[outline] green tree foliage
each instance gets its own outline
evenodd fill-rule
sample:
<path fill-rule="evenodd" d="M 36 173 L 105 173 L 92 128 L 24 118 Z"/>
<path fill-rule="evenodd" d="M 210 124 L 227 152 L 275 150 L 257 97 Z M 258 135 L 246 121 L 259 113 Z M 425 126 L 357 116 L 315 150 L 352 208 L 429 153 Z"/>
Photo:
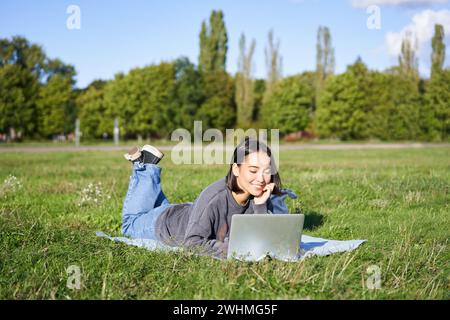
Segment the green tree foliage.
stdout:
<path fill-rule="evenodd" d="M 242 34 L 239 42 L 240 52 L 238 63 L 238 71 L 236 75 L 236 93 L 235 98 L 237 109 L 237 124 L 239 127 L 246 128 L 250 127 L 253 119 L 254 109 L 254 82 L 252 78 L 252 60 L 256 44 L 255 40 L 253 40 L 247 52 L 245 35 Z"/>
<path fill-rule="evenodd" d="M 225 72 L 226 64 L 226 58 L 228 47 L 228 38 L 224 20 L 223 11 L 212 11 L 210 17 L 209 26 L 203 21 L 200 36 L 200 45 L 199 68 L 201 80 L 201 85 L 203 93 L 202 98 L 201 105 L 196 114 L 196 119 L 203 121 L 203 127 L 216 128 L 222 130 L 234 126 L 236 119 L 236 108 L 234 100 L 234 96 L 235 88 L 233 79 Z"/>
<path fill-rule="evenodd" d="M 252 80 L 252 58 L 255 47 L 254 42 L 247 47 L 244 35 L 240 40 L 240 55 L 237 75 L 233 78 L 225 71 L 228 38 L 222 11 L 213 11 L 208 22 L 203 22 L 200 34 L 200 52 L 198 68 L 184 56 L 176 60 L 134 69 L 126 74 L 118 74 L 109 82 L 95 81 L 85 89 L 74 89 L 76 69 L 60 60 L 47 57 L 41 47 L 21 37 L 0 40 L 0 133 L 19 132 L 28 137 L 41 135 L 47 137 L 57 134 L 72 132 L 76 115 L 81 119 L 81 127 L 84 137 L 99 138 L 106 132 L 112 137 L 114 120 L 118 118 L 122 136 L 134 138 L 139 136 L 168 137 L 174 129 L 181 127 L 192 131 L 194 120 L 203 120 L 203 128 L 233 128 L 236 124 L 241 127 L 278 128 L 284 134 L 315 127 L 321 136 L 344 139 L 421 140 L 448 140 L 450 129 L 450 70 L 443 69 L 445 56 L 444 31 L 442 25 L 436 25 L 432 45 L 432 72 L 430 80 L 420 79 L 413 37 L 408 33 L 403 41 L 398 65 L 384 72 L 371 71 L 359 59 L 342 74 L 334 75 L 334 52 L 329 29 L 320 26 L 317 37 L 317 63 L 315 72 L 308 72 L 283 79 L 281 73 L 280 41 L 274 39 L 273 31 L 269 32 L 266 53 L 267 79 Z"/>
<path fill-rule="evenodd" d="M 445 35 L 443 26 L 439 24 L 435 24 L 435 31 L 434 35 L 432 39 L 432 54 L 431 59 L 432 63 L 431 78 L 437 73 L 441 71 L 444 63 L 445 57 L 445 45 L 444 41 Z"/>
<path fill-rule="evenodd" d="M 266 88 L 264 98 L 264 100 L 268 100 L 273 91 L 273 89 L 277 82 L 281 79 L 282 75 L 282 59 L 279 48 L 280 46 L 280 41 L 278 40 L 274 43 L 274 37 L 273 30 L 270 30 L 268 34 L 268 44 L 265 50 L 265 60 L 267 72 Z"/>
<path fill-rule="evenodd" d="M 217 11 L 213 10 L 210 16 L 209 26 L 203 21 L 200 34 L 200 45 L 199 66 L 199 70 L 205 73 L 220 71 L 225 71 L 226 65 L 226 58 L 228 47 L 228 37 L 224 21 L 224 13 L 220 10 Z"/>
<path fill-rule="evenodd" d="M 174 104 L 175 112 L 173 120 L 176 127 L 181 127 L 193 132 L 193 124 L 198 111 L 204 99 L 202 87 L 202 78 L 195 65 L 190 62 L 187 58 L 183 57 L 178 59 L 174 62 L 176 83 L 175 86 L 175 99 Z"/>
<path fill-rule="evenodd" d="M 46 63 L 47 58 L 41 46 L 34 44 L 30 44 L 28 40 L 19 36 L 14 36 L 11 40 L 5 39 L 0 39 L 0 67 L 13 64 L 19 66 L 33 74 L 40 80 L 43 75 L 44 77 L 47 61 Z"/>
<path fill-rule="evenodd" d="M 335 62 L 334 49 L 332 46 L 332 40 L 330 31 L 328 27 L 320 26 L 317 33 L 316 56 L 316 87 L 318 91 L 322 90 L 324 84 L 327 77 L 334 74 Z"/>
<path fill-rule="evenodd" d="M 209 37 L 209 33 L 207 23 L 203 21 L 201 26 L 200 37 L 199 35 L 200 41 L 200 51 L 198 65 L 199 65 L 199 69 L 203 71 L 210 71 L 212 68 L 212 55 L 210 45 Z"/>
<path fill-rule="evenodd" d="M 425 130 L 427 140 L 448 140 L 450 136 L 450 69 L 446 69 L 439 72 L 436 72 L 431 79 L 426 89 L 425 98 L 425 105 L 428 111 L 428 120 Z"/>
<path fill-rule="evenodd" d="M 39 81 L 44 73 L 45 54 L 40 46 L 31 43 L 23 37 L 12 37 L 12 39 L 0 39 L 0 110 L 1 114 L 0 125 L 0 132 L 8 132 L 12 130 L 26 135 L 37 136 L 37 119 L 36 101 L 39 89 Z"/>
<path fill-rule="evenodd" d="M 407 33 L 402 41 L 401 52 L 398 59 L 399 61 L 399 70 L 401 75 L 405 78 L 416 78 L 418 82 L 419 75 L 418 72 L 418 60 L 416 56 L 416 49 L 415 44 L 417 44 L 417 41 L 414 41 L 412 35 L 409 33 Z"/>
<path fill-rule="evenodd" d="M 146 136 L 165 137 L 174 129 L 173 118 L 176 111 L 172 108 L 173 104 L 175 89 L 175 69 L 173 63 L 160 63 L 162 64 L 133 69 L 126 75 L 118 74 L 114 80 L 107 84 L 105 88 L 105 95 L 104 99 L 107 111 L 106 116 L 111 120 L 111 128 L 109 133 L 112 132 L 114 118 L 119 118 L 120 131 L 122 135 L 129 136 Z"/>
<path fill-rule="evenodd" d="M 37 127 L 36 119 L 37 113 L 35 102 L 38 94 L 39 86 L 37 77 L 28 70 L 17 64 L 8 64 L 0 67 L 0 132 L 6 133 L 13 129 L 25 135 L 35 136 Z"/>
<path fill-rule="evenodd" d="M 315 77 L 314 73 L 306 72 L 301 75 L 288 77 L 283 79 L 275 86 L 272 94 L 267 102 L 267 106 L 264 110 L 263 116 L 269 128 L 278 128 L 281 134 L 287 134 L 305 129 L 308 125 L 311 119 L 314 97 L 314 83 Z"/>
<path fill-rule="evenodd" d="M 397 74 L 392 74 L 373 72 L 369 75 L 372 84 L 371 89 L 371 93 L 373 108 L 372 112 L 368 116 L 370 129 L 371 127 L 370 137 L 378 138 L 384 140 L 410 140 L 419 138 L 420 134 L 418 125 L 420 118 L 420 109 L 422 105 L 422 101 L 417 82 L 413 78 L 405 79 Z"/>
<path fill-rule="evenodd" d="M 203 128 L 215 128 L 222 130 L 233 127 L 236 121 L 236 108 L 234 100 L 235 90 L 233 79 L 225 72 L 216 72 L 212 73 L 202 74 L 202 86 L 205 98 L 205 99 L 198 112 L 196 118 L 199 120 L 203 121 Z"/>
<path fill-rule="evenodd" d="M 420 139 L 422 135 L 419 124 L 422 118 L 427 116 L 427 112 L 423 108 L 423 100 L 419 88 L 418 83 L 414 77 L 404 78 L 401 73 L 389 71 L 385 73 L 368 71 L 363 62 L 359 61 L 348 68 L 345 73 L 329 79 L 319 100 L 316 115 L 316 124 L 321 136 L 338 138 L 346 140 L 351 139 L 361 139 L 376 138 L 384 140 L 405 140 Z"/>
<path fill-rule="evenodd" d="M 355 139 L 364 139 L 370 136 L 368 112 L 369 114 L 372 110 L 370 93 L 371 83 L 369 76 L 369 71 L 364 63 L 360 59 L 355 63 L 348 67 L 346 72 L 331 78 L 326 82 L 324 90 L 317 102 L 316 119 L 317 130 L 322 137 L 330 137 L 339 138 L 344 140 Z"/>
<path fill-rule="evenodd" d="M 439 24 L 435 24 L 435 32 L 432 41 L 432 53 L 431 57 L 432 67 L 430 80 L 428 81 L 424 98 L 425 102 L 423 108 L 425 112 L 421 122 L 422 126 L 422 131 L 426 140 L 448 140 L 450 128 L 450 71 L 449 69 L 443 69 L 446 49 L 444 41 L 445 36 L 443 26 Z"/>
<path fill-rule="evenodd" d="M 264 79 L 256 79 L 254 82 L 254 106 L 252 120 L 255 124 L 255 122 L 260 122 L 260 116 L 262 108 L 265 91 L 266 87 L 266 83 Z"/>
<path fill-rule="evenodd" d="M 38 133 L 46 137 L 56 134 L 67 133 L 72 129 L 76 112 L 73 101 L 73 90 L 75 71 L 73 66 L 65 64 L 58 59 L 49 59 L 39 45 L 30 44 L 28 40 L 22 37 L 12 37 L 12 40 L 0 39 L 0 77 L 5 79 L 0 80 L 0 85 L 2 93 L 0 97 L 0 107 L 3 111 L 0 131 L 7 132 L 12 129 L 23 132 L 25 135 L 34 136 Z"/>
<path fill-rule="evenodd" d="M 76 84 L 74 78 L 76 74 L 75 68 L 71 65 L 66 64 L 64 63 L 59 59 L 48 59 L 44 67 L 46 72 L 47 81 L 51 79 L 53 76 L 57 75 L 61 78 L 64 79 L 68 79 L 72 85 Z"/>
<path fill-rule="evenodd" d="M 112 130 L 112 120 L 106 116 L 107 112 L 104 100 L 104 88 L 107 82 L 101 81 L 95 81 L 90 84 L 88 88 L 78 95 L 76 101 L 79 111 L 78 115 L 80 122 L 81 132 L 83 133 L 83 137 L 90 138 L 100 138 L 104 133 L 111 134 Z"/>
<path fill-rule="evenodd" d="M 69 127 L 74 120 L 72 112 L 73 106 L 72 79 L 57 74 L 49 78 L 48 82 L 40 88 L 39 95 L 37 101 L 38 119 L 39 131 L 43 137 L 48 137 L 58 134 L 68 133 Z"/>

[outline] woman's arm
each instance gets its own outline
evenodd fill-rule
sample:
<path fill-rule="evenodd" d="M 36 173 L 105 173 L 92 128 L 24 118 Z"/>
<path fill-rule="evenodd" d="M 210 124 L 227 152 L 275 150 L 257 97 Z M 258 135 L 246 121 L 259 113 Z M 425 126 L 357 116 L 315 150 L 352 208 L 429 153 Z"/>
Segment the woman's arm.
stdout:
<path fill-rule="evenodd" d="M 221 216 L 218 209 L 215 205 L 215 201 L 213 201 L 202 210 L 201 211 L 194 207 L 186 230 L 184 241 L 184 245 L 191 247 L 199 246 L 207 254 L 211 254 L 217 257 L 226 257 L 228 246 L 228 241 L 225 239 L 215 239 L 216 235 L 215 225 L 220 226 L 227 223 Z"/>

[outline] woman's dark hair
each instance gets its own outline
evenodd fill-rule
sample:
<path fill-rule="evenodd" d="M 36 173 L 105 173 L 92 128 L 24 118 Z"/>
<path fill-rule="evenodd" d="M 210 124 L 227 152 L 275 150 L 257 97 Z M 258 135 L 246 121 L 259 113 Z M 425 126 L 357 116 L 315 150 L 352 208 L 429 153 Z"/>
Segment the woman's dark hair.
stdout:
<path fill-rule="evenodd" d="M 270 149 L 267 145 L 260 141 L 246 136 L 244 139 L 235 149 L 232 157 L 229 171 L 226 177 L 226 183 L 228 188 L 232 191 L 236 193 L 241 193 L 245 192 L 238 186 L 237 177 L 233 174 L 232 169 L 234 162 L 239 166 L 244 162 L 246 156 L 251 153 L 261 151 L 266 153 L 270 157 L 271 175 L 270 183 L 276 184 L 271 194 L 281 195 L 282 193 L 281 179 L 278 172 L 272 153 Z"/>

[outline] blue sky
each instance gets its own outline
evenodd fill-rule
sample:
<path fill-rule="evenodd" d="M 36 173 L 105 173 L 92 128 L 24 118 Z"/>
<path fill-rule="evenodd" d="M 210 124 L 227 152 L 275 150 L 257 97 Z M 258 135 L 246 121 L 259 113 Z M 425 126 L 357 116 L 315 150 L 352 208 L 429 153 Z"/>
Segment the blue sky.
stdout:
<path fill-rule="evenodd" d="M 84 87 L 95 79 L 112 79 L 117 72 L 126 72 L 132 68 L 184 56 L 189 57 L 192 62 L 197 63 L 199 42 L 198 37 L 202 20 L 209 19 L 210 11 L 220 8 L 224 13 L 229 39 L 227 70 L 233 74 L 237 67 L 239 35 L 244 32 L 248 40 L 255 38 L 257 44 L 254 59 L 254 76 L 261 78 L 266 74 L 264 51 L 267 41 L 267 33 L 271 28 L 280 42 L 280 51 L 283 58 L 283 75 L 290 75 L 315 68 L 316 31 L 320 25 L 328 26 L 331 31 L 336 60 L 336 72 L 340 73 L 359 56 L 373 69 L 382 70 L 397 63 L 396 51 L 406 30 L 415 31 L 419 50 L 419 66 L 422 74 L 428 77 L 431 31 L 435 22 L 443 23 L 446 33 L 447 54 L 446 65 L 450 65 L 450 3 L 446 0 L 290 0 L 127 0 L 66 0 L 1 0 L 0 5 L 0 38 L 8 38 L 14 35 L 21 35 L 43 46 L 48 56 L 58 57 L 67 63 L 73 64 L 77 71 L 77 87 Z M 77 5 L 81 11 L 81 30 L 69 30 L 65 24 L 70 15 L 66 12 L 69 5 Z M 365 10 L 371 4 L 377 5 L 380 10 L 381 30 L 368 29 L 366 23 L 370 15 Z"/>

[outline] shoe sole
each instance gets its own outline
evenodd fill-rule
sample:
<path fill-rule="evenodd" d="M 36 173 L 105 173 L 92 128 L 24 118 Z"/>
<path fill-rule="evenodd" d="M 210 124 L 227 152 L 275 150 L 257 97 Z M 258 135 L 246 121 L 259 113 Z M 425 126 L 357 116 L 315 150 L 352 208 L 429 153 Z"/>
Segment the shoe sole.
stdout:
<path fill-rule="evenodd" d="M 140 158 L 142 154 L 139 148 L 138 147 L 134 147 L 127 152 L 129 153 L 124 154 L 124 158 L 129 161 L 134 161 Z"/>

